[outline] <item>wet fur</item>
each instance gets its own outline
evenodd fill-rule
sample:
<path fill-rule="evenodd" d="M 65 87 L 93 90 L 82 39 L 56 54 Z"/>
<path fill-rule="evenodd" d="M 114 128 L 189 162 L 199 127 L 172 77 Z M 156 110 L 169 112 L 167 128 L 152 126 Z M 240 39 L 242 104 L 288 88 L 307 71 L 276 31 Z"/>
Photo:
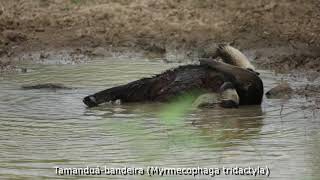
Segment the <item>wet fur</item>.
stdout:
<path fill-rule="evenodd" d="M 200 92 L 219 92 L 219 89 L 224 82 L 230 82 L 234 84 L 240 98 L 240 104 L 261 104 L 263 93 L 263 87 L 261 79 L 257 76 L 252 76 L 252 72 L 232 66 L 224 69 L 224 65 L 219 65 L 215 68 L 213 68 L 209 65 L 203 62 L 202 65 L 187 65 L 178 67 L 172 70 L 169 70 L 150 78 L 145 78 L 123 85 L 111 88 L 86 97 L 85 97 L 83 101 L 87 106 L 92 107 L 102 103 L 119 99 L 123 102 L 164 101 L 168 101 L 174 97 L 187 93 Z M 234 72 L 233 68 L 237 68 Z M 240 78 L 239 76 L 244 76 Z"/>
<path fill-rule="evenodd" d="M 220 72 L 229 77 L 232 77 L 232 81 L 230 81 L 235 87 L 236 90 L 240 99 L 240 105 L 244 105 L 261 104 L 263 96 L 263 83 L 259 76 L 254 72 L 241 68 L 221 62 L 219 62 L 212 60 L 201 60 L 200 63 L 204 66 L 206 65 L 218 72 Z"/>

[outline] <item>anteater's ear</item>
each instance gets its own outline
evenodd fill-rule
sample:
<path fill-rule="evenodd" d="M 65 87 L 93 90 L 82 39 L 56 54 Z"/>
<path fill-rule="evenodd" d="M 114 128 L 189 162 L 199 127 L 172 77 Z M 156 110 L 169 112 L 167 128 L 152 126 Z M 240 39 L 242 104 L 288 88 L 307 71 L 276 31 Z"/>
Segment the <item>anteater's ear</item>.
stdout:
<path fill-rule="evenodd" d="M 248 70 L 255 73 L 255 74 L 259 76 L 261 74 L 259 72 L 255 71 L 252 69 L 251 68 L 247 68 L 247 70 Z"/>

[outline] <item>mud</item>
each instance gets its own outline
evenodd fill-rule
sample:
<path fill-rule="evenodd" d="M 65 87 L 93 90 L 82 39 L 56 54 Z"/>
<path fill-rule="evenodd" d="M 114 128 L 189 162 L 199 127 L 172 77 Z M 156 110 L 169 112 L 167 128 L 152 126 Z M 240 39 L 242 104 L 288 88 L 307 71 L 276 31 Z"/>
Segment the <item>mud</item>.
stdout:
<path fill-rule="evenodd" d="M 27 61 L 32 61 L 38 63 L 83 63 L 97 56 L 111 56 L 132 53 L 140 53 L 151 58 L 160 57 L 166 62 L 171 62 L 170 55 L 177 59 L 179 53 L 181 61 L 188 59 L 195 60 L 199 58 L 213 56 L 217 43 L 229 43 L 249 55 L 257 67 L 273 70 L 282 73 L 293 73 L 297 71 L 303 71 L 318 76 L 320 71 L 320 0 L 302 1 L 280 0 L 250 0 L 240 1 L 228 0 L 224 1 L 212 0 L 197 1 L 193 0 L 110 0 L 37 0 L 31 1 L 19 0 L 0 1 L 0 71 L 10 72 L 15 69 L 15 65 Z"/>
<path fill-rule="evenodd" d="M 288 99 L 292 96 L 293 90 L 287 82 L 283 82 L 279 84 L 271 89 L 265 94 L 267 98 L 272 99 Z"/>
<path fill-rule="evenodd" d="M 259 0 L 236 1 L 232 0 L 220 1 L 200 1 L 190 0 L 186 1 L 174 0 L 114 0 L 110 1 L 98 0 L 37 0 L 33 1 L 15 0 L 13 1 L 0 1 L 0 34 L 2 54 L 10 55 L 28 51 L 45 51 L 55 49 L 75 48 L 86 47 L 95 48 L 99 46 L 104 47 L 123 47 L 162 52 L 169 48 L 174 49 L 185 49 L 204 48 L 219 42 L 229 42 L 244 49 L 251 49 L 271 47 L 276 48 L 280 46 L 297 46 L 294 44 L 302 44 L 307 49 L 319 49 L 320 35 L 319 31 L 320 23 L 320 2 L 316 0 L 305 1 L 299 0 L 293 2 L 289 0 L 271 0 L 267 2 Z M 296 52 L 303 51 L 297 48 Z"/>

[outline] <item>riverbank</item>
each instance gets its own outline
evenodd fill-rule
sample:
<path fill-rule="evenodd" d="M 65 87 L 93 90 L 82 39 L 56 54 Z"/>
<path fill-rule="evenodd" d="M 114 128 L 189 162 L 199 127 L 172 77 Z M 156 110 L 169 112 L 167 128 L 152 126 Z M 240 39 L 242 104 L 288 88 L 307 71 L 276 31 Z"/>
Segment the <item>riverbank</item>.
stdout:
<path fill-rule="evenodd" d="M 260 0 L 235 1 L 231 0 L 221 1 L 206 1 L 154 0 L 135 0 L 131 1 L 121 0 L 106 1 L 100 0 L 43 0 L 27 1 L 17 0 L 0 3 L 0 69 L 9 69 L 18 61 L 23 61 L 27 59 L 41 60 L 64 56 L 72 61 L 81 62 L 91 56 L 107 56 L 116 51 L 121 53 L 129 51 L 159 54 L 165 54 L 171 51 L 180 51 L 191 57 L 201 57 L 210 54 L 216 43 L 227 42 L 245 51 L 250 51 L 255 63 L 260 67 L 288 72 L 294 69 L 320 71 L 320 20 L 320 3 L 316 0 L 305 1 L 299 0 L 293 2 L 289 0 L 271 0 L 267 2 Z"/>

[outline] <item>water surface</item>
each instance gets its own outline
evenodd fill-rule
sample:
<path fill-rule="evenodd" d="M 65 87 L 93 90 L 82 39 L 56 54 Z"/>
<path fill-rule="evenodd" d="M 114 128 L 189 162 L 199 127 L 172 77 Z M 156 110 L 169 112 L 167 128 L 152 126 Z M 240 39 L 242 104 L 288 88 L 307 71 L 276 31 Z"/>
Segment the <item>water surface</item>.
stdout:
<path fill-rule="evenodd" d="M 0 86 L 0 179 L 90 179 L 94 178 L 113 179 L 150 179 L 146 176 L 57 176 L 55 167 L 105 167 L 145 167 L 149 166 L 174 167 L 231 167 L 240 166 L 263 167 L 268 166 L 271 172 L 270 179 L 317 179 L 319 175 L 320 152 L 319 147 L 319 130 L 320 126 L 319 113 L 309 109 L 302 108 L 302 104 L 308 103 L 308 99 L 302 98 L 297 98 L 289 100 L 271 100 L 265 99 L 261 107 L 242 107 L 238 109 L 208 109 L 177 112 L 171 112 L 172 108 L 182 104 L 159 104 L 104 105 L 96 108 L 88 109 L 82 102 L 82 98 L 88 95 L 110 87 L 123 84 L 139 78 L 153 75 L 178 64 L 166 64 L 160 61 L 150 61 L 142 59 L 111 58 L 100 60 L 95 60 L 86 64 L 69 65 L 63 64 L 37 64 L 27 65 L 29 72 L 1 76 Z M 74 89 L 68 90 L 22 90 L 20 86 L 29 84 L 44 83 L 61 83 Z M 278 78 L 268 71 L 261 71 L 261 76 L 267 90 L 274 86 Z M 212 179 L 207 176 L 173 176 L 162 178 L 157 176 L 152 179 Z M 249 179 L 243 176 L 220 176 L 216 179 Z M 251 179 L 266 179 L 262 177 L 251 177 Z"/>

